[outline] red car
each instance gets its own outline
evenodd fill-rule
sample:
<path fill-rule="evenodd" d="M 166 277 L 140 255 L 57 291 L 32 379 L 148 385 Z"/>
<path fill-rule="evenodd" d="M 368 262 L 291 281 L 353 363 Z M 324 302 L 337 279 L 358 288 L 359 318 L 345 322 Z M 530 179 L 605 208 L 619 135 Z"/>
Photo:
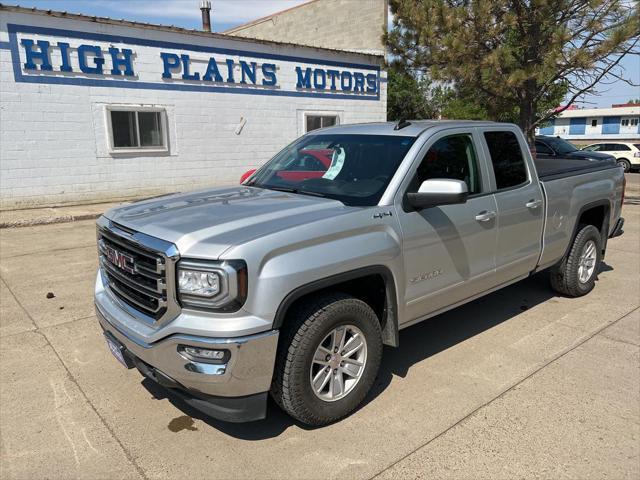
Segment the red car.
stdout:
<path fill-rule="evenodd" d="M 298 182 L 309 179 L 322 177 L 331 164 L 334 149 L 322 149 L 320 150 L 300 150 L 297 157 L 293 160 L 281 170 L 276 173 L 281 179 L 294 182 Z M 241 184 L 258 169 L 251 169 L 243 174 L 240 179 Z"/>

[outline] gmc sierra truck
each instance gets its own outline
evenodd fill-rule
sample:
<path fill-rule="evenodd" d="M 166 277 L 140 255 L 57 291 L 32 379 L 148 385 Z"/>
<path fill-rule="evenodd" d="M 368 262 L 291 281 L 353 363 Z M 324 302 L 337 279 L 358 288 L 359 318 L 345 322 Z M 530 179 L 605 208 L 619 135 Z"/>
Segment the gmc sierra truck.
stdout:
<path fill-rule="evenodd" d="M 310 132 L 288 146 L 238 186 L 173 194 L 115 208 L 97 220 L 97 238 L 100 262 L 95 289 L 96 312 L 109 349 L 124 366 L 136 369 L 197 409 L 217 419 L 240 422 L 265 418 L 268 394 L 285 412 L 306 425 L 324 425 L 345 417 L 361 403 L 374 382 L 385 345 L 400 347 L 398 331 L 548 268 L 551 287 L 564 296 L 577 297 L 592 291 L 609 238 L 622 233 L 623 171 L 612 162 L 551 159 L 534 162 L 522 132 L 512 124 L 459 121 L 398 122 L 338 126 Z M 312 161 L 320 150 L 331 159 L 329 165 Z M 291 175 L 286 172 L 315 169 L 320 175 Z"/>

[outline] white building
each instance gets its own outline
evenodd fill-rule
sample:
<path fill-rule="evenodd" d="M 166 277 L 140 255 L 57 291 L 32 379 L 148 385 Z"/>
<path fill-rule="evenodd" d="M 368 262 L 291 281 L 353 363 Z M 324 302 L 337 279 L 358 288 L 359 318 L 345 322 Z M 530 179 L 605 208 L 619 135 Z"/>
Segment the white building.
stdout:
<path fill-rule="evenodd" d="M 538 130 L 538 134 L 557 136 L 579 143 L 587 143 L 605 140 L 630 141 L 637 142 L 640 138 L 640 105 L 606 108 L 582 109 L 565 110 L 557 118 Z"/>
<path fill-rule="evenodd" d="M 381 70 L 382 56 L 296 45 L 117 20 L 0 5 L 0 206 L 10 208 L 88 201 L 99 201 L 193 189 L 211 185 L 237 183 L 243 172 L 262 163 L 309 128 L 336 123 L 382 121 L 386 119 L 386 74 Z"/>

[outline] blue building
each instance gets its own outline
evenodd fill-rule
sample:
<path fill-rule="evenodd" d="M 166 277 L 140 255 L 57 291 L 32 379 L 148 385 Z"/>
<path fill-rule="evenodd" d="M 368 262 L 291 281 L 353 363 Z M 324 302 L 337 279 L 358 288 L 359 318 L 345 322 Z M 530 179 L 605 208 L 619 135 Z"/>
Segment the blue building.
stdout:
<path fill-rule="evenodd" d="M 538 129 L 537 133 L 541 135 L 549 135 L 558 136 L 582 144 L 605 140 L 631 141 L 635 142 L 640 140 L 640 105 L 606 108 L 565 110 L 560 116 L 543 127 Z"/>

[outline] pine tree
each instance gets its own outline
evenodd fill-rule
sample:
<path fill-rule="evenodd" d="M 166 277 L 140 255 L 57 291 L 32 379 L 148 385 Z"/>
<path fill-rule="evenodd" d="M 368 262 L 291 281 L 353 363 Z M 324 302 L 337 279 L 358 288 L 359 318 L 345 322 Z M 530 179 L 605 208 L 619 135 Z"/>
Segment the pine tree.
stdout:
<path fill-rule="evenodd" d="M 473 92 L 473 98 L 486 112 L 489 118 L 498 120 L 513 114 L 532 144 L 536 126 L 545 123 L 604 80 L 620 79 L 636 86 L 639 79 L 626 78 L 618 63 L 627 54 L 638 55 L 640 27 L 638 2 L 626 0 L 389 0 L 394 18 L 394 27 L 385 37 L 392 57 L 410 71 L 427 73 L 434 81 L 452 84 L 460 92 Z M 563 108 L 554 108 L 565 98 Z"/>

